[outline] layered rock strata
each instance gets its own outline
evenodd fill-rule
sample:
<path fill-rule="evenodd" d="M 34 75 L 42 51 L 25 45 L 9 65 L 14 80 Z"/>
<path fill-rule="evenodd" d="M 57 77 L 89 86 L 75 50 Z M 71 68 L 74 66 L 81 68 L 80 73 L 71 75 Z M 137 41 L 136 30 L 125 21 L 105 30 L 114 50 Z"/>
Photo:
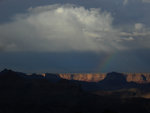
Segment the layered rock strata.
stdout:
<path fill-rule="evenodd" d="M 72 74 L 68 73 L 66 74 L 59 74 L 60 77 L 64 79 L 71 80 L 75 80 L 89 82 L 98 82 L 104 80 L 107 75 L 106 73 L 74 73 Z M 131 82 L 142 83 L 150 83 L 150 73 L 123 73 L 122 77 L 123 76 L 125 76 L 127 82 Z"/>

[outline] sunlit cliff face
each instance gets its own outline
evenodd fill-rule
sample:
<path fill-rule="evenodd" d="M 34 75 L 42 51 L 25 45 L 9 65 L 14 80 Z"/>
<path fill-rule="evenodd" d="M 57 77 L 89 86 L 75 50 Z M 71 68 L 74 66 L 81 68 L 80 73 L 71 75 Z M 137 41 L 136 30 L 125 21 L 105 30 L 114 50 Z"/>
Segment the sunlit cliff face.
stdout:
<path fill-rule="evenodd" d="M 76 80 L 90 82 L 98 82 L 102 80 L 106 77 L 106 74 L 59 74 L 60 77 L 65 79 L 72 80 Z"/>
<path fill-rule="evenodd" d="M 60 77 L 65 79 L 72 80 L 84 81 L 89 82 L 98 82 L 104 80 L 107 76 L 107 74 L 106 73 L 98 74 L 83 74 L 77 73 L 79 74 L 59 74 Z M 121 76 L 125 76 L 127 82 L 131 82 L 142 83 L 150 83 L 150 73 L 127 73 L 126 75 L 126 73 L 123 75 Z"/>

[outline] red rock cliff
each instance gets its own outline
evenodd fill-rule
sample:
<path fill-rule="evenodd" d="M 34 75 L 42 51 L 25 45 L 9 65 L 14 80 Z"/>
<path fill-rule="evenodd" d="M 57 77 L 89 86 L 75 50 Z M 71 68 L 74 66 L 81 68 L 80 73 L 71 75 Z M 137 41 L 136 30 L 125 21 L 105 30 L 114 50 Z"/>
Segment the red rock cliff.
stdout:
<path fill-rule="evenodd" d="M 126 76 L 127 81 L 130 82 L 143 83 L 150 83 L 150 73 L 127 73 Z"/>
<path fill-rule="evenodd" d="M 64 79 L 73 80 L 83 81 L 90 82 L 98 82 L 103 80 L 107 75 L 106 73 L 77 73 L 71 74 L 67 73 L 69 74 L 59 74 L 60 77 Z M 150 73 L 124 73 L 124 77 L 125 76 L 127 81 L 129 82 L 144 83 L 150 83 Z"/>
<path fill-rule="evenodd" d="M 106 74 L 105 73 L 97 74 L 88 73 L 84 74 L 86 73 L 82 74 L 78 73 L 79 74 L 75 73 L 77 74 L 59 74 L 60 77 L 65 79 L 72 80 L 84 81 L 89 82 L 98 82 L 102 80 L 106 77 Z"/>

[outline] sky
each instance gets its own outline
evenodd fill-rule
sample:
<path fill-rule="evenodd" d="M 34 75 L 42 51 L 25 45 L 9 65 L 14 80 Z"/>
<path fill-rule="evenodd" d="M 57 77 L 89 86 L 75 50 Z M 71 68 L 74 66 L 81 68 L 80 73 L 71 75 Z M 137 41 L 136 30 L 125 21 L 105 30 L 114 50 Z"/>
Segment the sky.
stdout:
<path fill-rule="evenodd" d="M 149 16 L 150 8 L 150 0 L 79 0 L 0 0 L 0 69 L 8 68 L 13 70 L 31 73 L 35 72 L 38 73 L 48 72 L 57 73 L 93 73 L 117 71 L 118 72 L 150 72 L 150 14 Z"/>

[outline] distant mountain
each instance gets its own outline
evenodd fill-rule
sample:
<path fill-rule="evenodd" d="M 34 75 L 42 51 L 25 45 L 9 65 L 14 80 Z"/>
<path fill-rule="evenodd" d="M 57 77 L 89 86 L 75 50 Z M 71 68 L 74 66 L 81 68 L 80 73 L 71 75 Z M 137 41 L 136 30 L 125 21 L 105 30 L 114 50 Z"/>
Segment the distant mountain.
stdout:
<path fill-rule="evenodd" d="M 87 91 L 106 90 L 114 90 L 123 89 L 136 88 L 144 90 L 149 91 L 150 84 L 149 83 L 149 74 L 141 74 L 137 73 L 132 74 L 128 74 L 113 72 L 105 74 L 104 73 L 100 74 L 80 74 L 82 73 L 76 74 L 61 74 L 55 73 L 57 74 L 52 73 L 48 73 L 38 74 L 34 73 L 29 75 L 27 75 L 24 73 L 12 71 L 13 70 L 4 69 L 0 74 L 1 79 L 0 80 L 3 84 L 3 79 L 5 79 L 10 80 L 9 84 L 10 83 L 14 80 L 15 81 L 16 79 L 29 81 L 32 80 L 46 80 L 52 83 L 56 83 L 61 81 L 65 81 L 69 83 L 73 83 L 81 85 L 82 89 Z"/>
<path fill-rule="evenodd" d="M 89 82 L 98 82 L 103 80 L 109 75 L 106 73 L 75 73 L 71 74 L 67 73 L 68 74 L 59 74 L 60 77 L 66 79 L 71 80 L 75 80 Z M 142 83 L 140 84 L 145 83 L 150 83 L 150 73 L 122 73 L 121 77 L 122 76 L 124 76 L 127 82 L 131 82 Z"/>

